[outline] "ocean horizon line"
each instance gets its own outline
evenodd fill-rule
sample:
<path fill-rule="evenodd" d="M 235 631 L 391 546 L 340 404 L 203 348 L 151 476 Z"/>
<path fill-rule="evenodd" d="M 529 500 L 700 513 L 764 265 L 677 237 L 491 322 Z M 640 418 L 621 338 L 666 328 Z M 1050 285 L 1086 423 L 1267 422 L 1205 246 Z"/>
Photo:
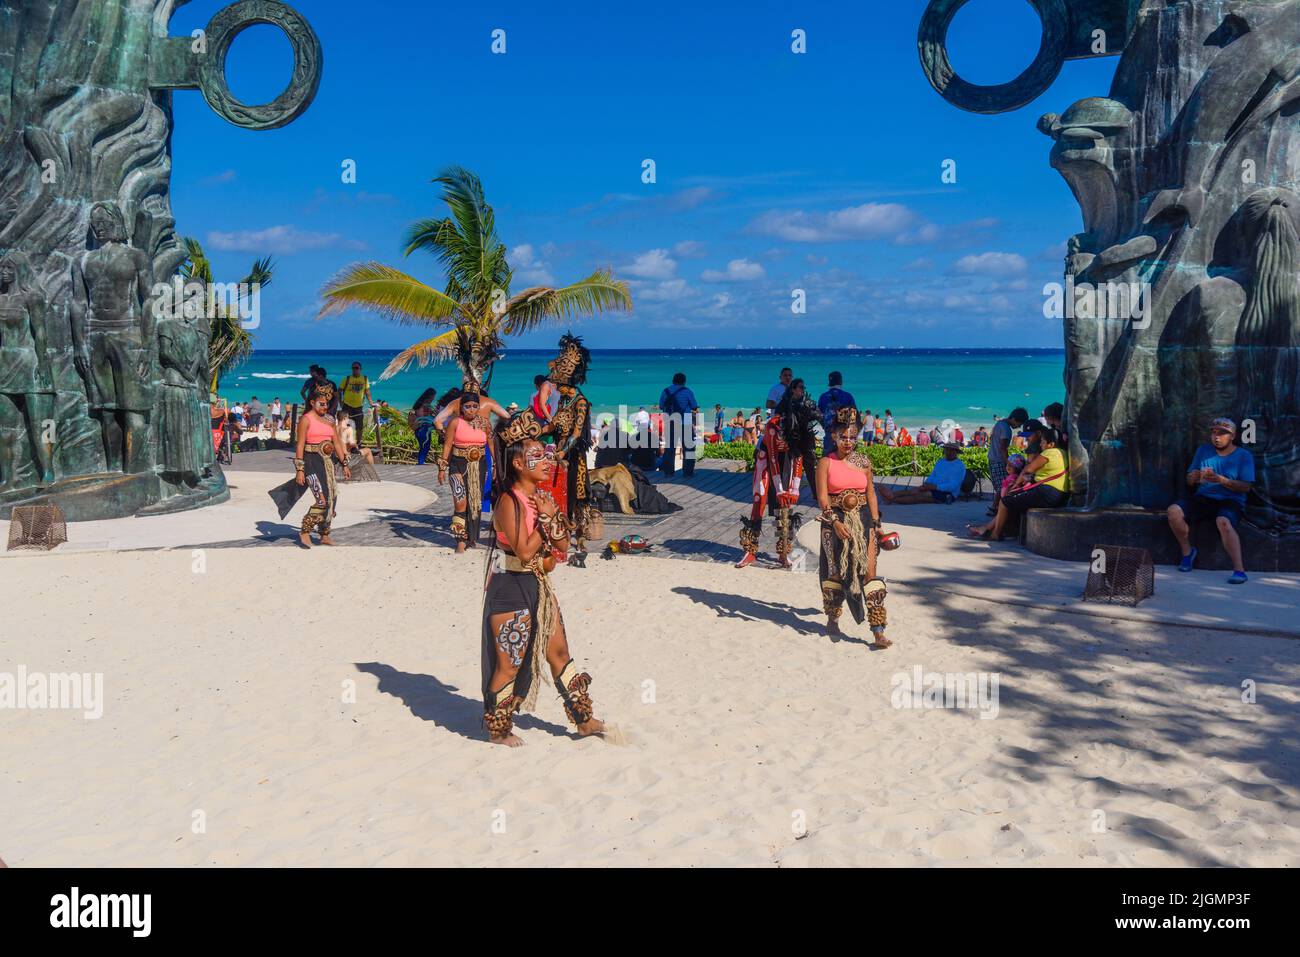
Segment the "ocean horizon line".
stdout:
<path fill-rule="evenodd" d="M 688 355 L 701 352 L 782 355 L 812 355 L 880 353 L 923 355 L 950 354 L 995 355 L 1064 355 L 1064 348 L 1031 347 L 1008 348 L 956 347 L 741 347 L 714 347 L 654 348 L 588 347 L 591 354 Z M 270 355 L 396 355 L 401 349 L 345 348 L 286 349 L 256 348 L 253 354 Z M 556 348 L 514 347 L 506 350 L 504 354 L 555 355 Z"/>

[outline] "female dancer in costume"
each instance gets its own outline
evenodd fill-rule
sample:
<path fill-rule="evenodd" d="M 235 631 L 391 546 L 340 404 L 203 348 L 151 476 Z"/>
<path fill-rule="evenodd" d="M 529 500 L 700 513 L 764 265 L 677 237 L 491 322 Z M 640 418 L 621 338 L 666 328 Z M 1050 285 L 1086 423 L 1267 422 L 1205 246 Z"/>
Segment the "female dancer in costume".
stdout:
<path fill-rule="evenodd" d="M 821 510 L 821 545 L 819 571 L 828 635 L 841 635 L 838 621 L 846 602 L 855 621 L 860 625 L 865 617 L 869 622 L 877 648 L 887 648 L 893 643 L 886 638 L 885 581 L 877 576 L 879 510 L 869 458 L 855 452 L 860 425 L 855 408 L 840 409 L 832 429 L 835 450 L 821 459 L 816 472 L 816 494 Z"/>
<path fill-rule="evenodd" d="M 351 479 L 351 471 L 345 460 L 345 447 L 337 421 L 327 413 L 333 397 L 333 388 L 321 385 L 310 399 L 310 407 L 299 423 L 295 457 L 296 483 L 311 489 L 315 501 L 303 518 L 299 536 L 301 547 L 311 548 L 310 533 L 317 531 L 321 545 L 333 545 L 330 535 L 331 523 L 336 513 L 337 497 L 333 457 L 343 464 L 344 479 Z"/>
<path fill-rule="evenodd" d="M 449 419 L 439 460 L 438 481 L 444 485 L 450 476 L 454 512 L 451 527 L 458 554 L 478 545 L 486 474 L 486 460 L 489 423 L 487 416 L 490 412 L 504 418 L 506 411 L 491 399 L 481 398 L 477 393 L 466 391 L 456 400 L 447 406 L 435 421 L 439 426 Z"/>
<path fill-rule="evenodd" d="M 482 641 L 482 685 L 486 725 L 491 743 L 516 746 L 523 743 L 513 732 L 513 713 L 521 708 L 532 711 L 547 665 L 568 716 L 582 736 L 604 732 L 605 726 L 595 718 L 588 690 L 592 677 L 578 669 L 570 656 L 564 622 L 548 576 L 568 550 L 570 527 L 551 496 L 541 488 L 552 480 L 554 454 L 537 439 L 526 436 L 527 413 L 501 426 L 493 516 L 497 544 L 504 553 L 504 571 L 491 572 L 484 599 Z"/>

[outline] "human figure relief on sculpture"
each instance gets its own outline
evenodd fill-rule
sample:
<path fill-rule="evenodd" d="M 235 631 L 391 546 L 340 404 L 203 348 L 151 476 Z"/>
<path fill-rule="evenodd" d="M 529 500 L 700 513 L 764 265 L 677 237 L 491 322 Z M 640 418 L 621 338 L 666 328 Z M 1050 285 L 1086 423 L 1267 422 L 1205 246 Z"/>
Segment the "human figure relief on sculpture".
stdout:
<path fill-rule="evenodd" d="M 215 112 L 240 127 L 264 130 L 289 123 L 309 106 L 319 85 L 323 57 L 317 35 L 299 14 L 280 0 L 241 0 L 217 12 L 204 30 L 205 44 L 165 34 L 179 0 L 0 0 L 0 183 L 0 519 L 16 505 L 55 504 L 73 521 L 167 512 L 226 500 L 229 493 L 213 455 L 207 413 L 207 323 L 160 314 L 150 296 L 157 282 L 171 280 L 187 256 L 176 235 L 170 200 L 172 90 L 199 89 Z M 287 90 L 269 104 L 244 105 L 231 94 L 224 72 L 228 49 L 239 32 L 261 22 L 281 28 L 293 47 L 294 70 Z"/>
<path fill-rule="evenodd" d="M 1157 561 L 1177 561 L 1167 536 L 1161 536 L 1162 510 L 1181 494 L 1184 468 L 1215 416 L 1253 423 L 1257 474 L 1241 529 L 1248 560 L 1261 569 L 1300 570 L 1300 409 L 1293 398 L 1300 387 L 1300 36 L 1300 0 L 1244 5 L 1212 0 L 1143 5 L 1121 0 L 1031 0 L 1043 23 L 1044 39 L 1038 60 L 1015 81 L 991 88 L 969 84 L 954 73 L 944 48 L 948 24 L 967 0 L 931 0 L 917 37 L 923 67 L 936 91 L 963 109 L 993 113 L 1021 107 L 1046 89 L 1067 58 L 1119 55 L 1109 96 L 1085 98 L 1037 122 L 1053 142 L 1049 159 L 1081 204 L 1084 230 L 1069 239 L 1065 273 L 1075 283 L 1095 288 L 1111 283 L 1149 290 L 1141 322 L 1067 313 L 1064 327 L 1073 508 L 1032 515 L 1024 536 L 1030 548 L 1059 558 L 1082 559 L 1094 541 L 1159 546 Z M 1095 42 L 1095 25 L 1104 24 L 1102 47 Z"/>

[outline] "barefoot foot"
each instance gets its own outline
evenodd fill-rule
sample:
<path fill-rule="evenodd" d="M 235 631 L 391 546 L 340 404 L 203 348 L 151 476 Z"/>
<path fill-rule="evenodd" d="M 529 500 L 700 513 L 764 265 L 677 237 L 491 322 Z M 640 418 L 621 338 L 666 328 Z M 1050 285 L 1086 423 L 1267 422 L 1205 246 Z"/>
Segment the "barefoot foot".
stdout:
<path fill-rule="evenodd" d="M 299 544 L 301 548 L 308 549 L 312 548 L 309 534 L 305 532 L 301 532 L 299 535 Z"/>
<path fill-rule="evenodd" d="M 335 544 L 328 533 L 327 533 L 320 536 L 319 543 L 326 546 L 332 546 Z"/>
<path fill-rule="evenodd" d="M 891 647 L 893 643 L 882 633 L 875 634 L 874 639 L 874 646 L 879 649 L 885 649 Z"/>
<path fill-rule="evenodd" d="M 593 718 L 576 726 L 579 735 L 584 737 L 595 734 L 600 734 L 605 731 L 605 727 L 604 723 L 597 719 Z"/>
<path fill-rule="evenodd" d="M 746 552 L 742 559 L 735 564 L 734 568 L 744 568 L 753 563 L 756 559 L 755 554 Z"/>
<path fill-rule="evenodd" d="M 826 625 L 826 632 L 828 636 L 835 637 L 842 636 L 843 633 L 836 621 L 829 620 Z"/>
<path fill-rule="evenodd" d="M 513 733 L 500 737 L 490 736 L 488 741 L 492 744 L 500 745 L 508 747 L 518 747 L 524 744 L 523 740 Z"/>
<path fill-rule="evenodd" d="M 455 548 L 456 554 L 463 554 L 466 549 L 466 544 L 463 542 L 458 542 Z"/>

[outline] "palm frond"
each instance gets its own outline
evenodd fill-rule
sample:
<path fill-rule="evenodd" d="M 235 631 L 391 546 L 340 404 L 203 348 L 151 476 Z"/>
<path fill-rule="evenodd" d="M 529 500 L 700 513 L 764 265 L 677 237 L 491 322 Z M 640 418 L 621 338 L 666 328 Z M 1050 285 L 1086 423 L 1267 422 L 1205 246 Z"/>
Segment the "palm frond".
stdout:
<path fill-rule="evenodd" d="M 179 268 L 180 275 L 187 281 L 195 281 L 209 285 L 213 280 L 211 264 L 199 240 L 192 237 L 184 237 L 182 241 L 186 251 L 186 259 Z"/>
<path fill-rule="evenodd" d="M 255 284 L 263 288 L 270 284 L 272 280 L 275 264 L 269 256 L 254 262 L 249 272 L 242 281 L 243 285 L 251 287 Z"/>
<path fill-rule="evenodd" d="M 414 222 L 407 228 L 404 238 L 404 255 L 408 256 L 419 249 L 431 249 L 436 252 L 438 248 L 437 236 L 444 227 L 449 226 L 454 229 L 454 225 L 444 218 L 438 219 L 428 218 Z"/>
<path fill-rule="evenodd" d="M 602 268 L 578 283 L 559 288 L 533 287 L 519 293 L 509 299 L 504 319 L 503 330 L 508 336 L 527 331 L 547 321 L 565 321 L 613 310 L 631 311 L 633 305 L 627 283 L 614 278 L 611 270 Z"/>
<path fill-rule="evenodd" d="M 509 268 L 505 258 L 506 250 L 496 233 L 494 211 L 486 201 L 481 182 L 475 174 L 459 166 L 452 166 L 443 170 L 433 181 L 443 186 L 443 198 L 453 215 L 432 237 L 430 245 L 436 248 L 450 278 L 454 278 L 476 298 L 487 298 L 494 288 L 508 289 Z"/>
<path fill-rule="evenodd" d="M 350 307 L 361 307 L 403 324 L 443 324 L 455 313 L 458 303 L 444 294 L 400 271 L 376 262 L 352 264 L 328 282 L 320 292 L 324 301 L 317 318 L 341 312 Z"/>
<path fill-rule="evenodd" d="M 414 362 L 422 367 L 450 359 L 456 359 L 462 362 L 468 358 L 464 332 L 460 329 L 452 329 L 404 349 L 389 364 L 380 375 L 380 380 L 385 380 L 401 372 Z"/>

